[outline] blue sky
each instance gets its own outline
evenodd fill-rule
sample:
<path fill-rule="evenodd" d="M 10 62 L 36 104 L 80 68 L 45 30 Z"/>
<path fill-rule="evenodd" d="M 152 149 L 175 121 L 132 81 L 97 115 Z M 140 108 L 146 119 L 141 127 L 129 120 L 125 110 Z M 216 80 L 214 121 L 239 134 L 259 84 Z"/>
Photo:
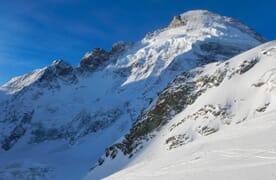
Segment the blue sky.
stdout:
<path fill-rule="evenodd" d="M 221 1 L 209 0 L 118 0 L 48 0 L 16 0 L 10 1 L 4 0 L 0 0 L 0 84 L 2 84 L 14 76 L 21 75 L 34 69 L 48 65 L 55 59 L 63 59 L 76 66 L 84 53 L 96 47 L 102 47 L 108 50 L 115 41 L 136 41 L 142 38 L 147 32 L 167 26 L 173 16 L 192 9 L 205 9 L 213 11 L 220 14 L 230 16 L 240 20 L 254 29 L 269 40 L 276 39 L 276 0 L 251 1 L 247 0 L 225 0 Z"/>

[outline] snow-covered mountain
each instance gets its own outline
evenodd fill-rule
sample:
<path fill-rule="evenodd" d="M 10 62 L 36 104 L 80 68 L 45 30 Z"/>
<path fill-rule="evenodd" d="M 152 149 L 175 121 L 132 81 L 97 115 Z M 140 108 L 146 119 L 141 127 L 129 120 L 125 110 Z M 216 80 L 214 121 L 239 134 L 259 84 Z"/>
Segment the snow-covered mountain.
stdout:
<path fill-rule="evenodd" d="M 92 166 L 92 170 L 85 178 L 92 179 L 97 179 L 105 177 L 121 169 L 139 156 L 152 147 L 156 147 L 153 142 L 167 138 L 164 152 L 169 153 L 181 145 L 196 140 L 198 135 L 205 136 L 218 131 L 225 124 L 239 122 L 233 118 L 244 116 L 247 111 L 246 119 L 251 119 L 256 116 L 249 113 L 251 109 L 246 109 L 238 115 L 238 111 L 233 109 L 241 107 L 232 103 L 233 98 L 237 95 L 237 100 L 246 94 L 250 97 L 255 97 L 255 91 L 250 94 L 246 93 L 218 96 L 225 92 L 234 93 L 235 91 L 225 91 L 227 87 L 236 87 L 238 79 L 234 79 L 240 76 L 246 79 L 250 69 L 260 64 L 261 60 L 268 55 L 275 53 L 271 44 L 263 47 L 262 51 L 258 49 L 241 56 L 246 58 L 237 58 L 226 62 L 222 62 L 264 42 L 263 38 L 251 29 L 238 21 L 228 17 L 221 16 L 205 10 L 195 10 L 183 14 L 174 18 L 168 27 L 148 34 L 141 41 L 134 43 L 121 42 L 117 43 L 108 51 L 98 48 L 86 53 L 76 69 L 62 60 L 57 60 L 47 67 L 39 69 L 22 76 L 14 78 L 0 88 L 0 178 L 7 179 L 82 179 Z M 206 112 L 207 121 L 196 120 L 201 111 L 198 106 Z M 267 103 L 260 105 L 261 110 L 272 107 Z M 246 92 L 248 87 L 241 85 L 242 92 Z M 214 98 L 215 93 L 217 98 L 216 102 L 204 97 Z M 229 85 L 222 86 L 226 78 Z M 185 115 L 188 120 L 190 125 L 186 125 Z M 266 54 L 259 57 L 255 54 L 261 53 Z M 159 144 L 160 148 L 163 154 L 163 145 Z M 106 158 L 100 158 L 105 151 Z M 219 62 L 205 66 L 204 65 L 213 62 Z M 176 117 L 184 117 L 181 121 Z M 271 46 L 272 50 L 264 48 Z M 140 147 L 145 150 L 139 152 Z M 260 69 L 266 70 L 262 65 Z M 168 128 L 172 130 L 165 133 Z M 256 86 L 261 86 L 257 81 Z"/>
<path fill-rule="evenodd" d="M 113 173 L 118 172 L 105 179 L 185 179 L 276 179 L 276 157 L 276 110 L 276 40 L 264 44 L 224 62 L 212 63 L 205 66 L 196 68 L 180 75 L 163 91 L 149 111 L 132 128 L 122 141 L 110 147 L 94 169 L 88 175 L 86 179 L 96 179 L 105 177 Z M 144 129 L 150 125 L 153 127 Z M 176 99 L 181 97 L 181 101 Z"/>

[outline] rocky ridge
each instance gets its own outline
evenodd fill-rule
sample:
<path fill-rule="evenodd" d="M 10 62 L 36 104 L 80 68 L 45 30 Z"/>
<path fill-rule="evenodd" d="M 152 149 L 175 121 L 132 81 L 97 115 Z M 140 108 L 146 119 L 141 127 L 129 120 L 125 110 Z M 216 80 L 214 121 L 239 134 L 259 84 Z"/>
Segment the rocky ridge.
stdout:
<path fill-rule="evenodd" d="M 122 152 L 130 158 L 141 145 L 143 141 L 152 138 L 156 129 L 160 128 L 167 123 L 170 118 L 195 102 L 197 98 L 207 90 L 218 86 L 226 76 L 226 70 L 222 68 L 210 74 L 198 76 L 200 69 L 190 70 L 209 63 L 226 60 L 265 41 L 262 37 L 247 27 L 230 18 L 225 17 L 206 11 L 199 10 L 187 12 L 179 17 L 185 17 L 186 23 L 163 29 L 150 33 L 141 41 L 134 43 L 121 42 L 116 44 L 108 51 L 97 47 L 82 58 L 78 67 L 74 68 L 64 61 L 58 60 L 46 67 L 13 79 L 0 88 L 0 122 L 1 136 L 0 141 L 4 158 L 8 164 L 14 152 L 18 152 L 19 160 L 34 159 L 38 162 L 44 162 L 43 156 L 48 157 L 46 166 L 52 167 L 56 179 L 63 178 L 62 169 L 67 167 L 58 166 L 58 161 L 69 153 L 82 152 L 84 159 L 80 168 L 83 172 L 93 161 L 97 162 L 99 156 L 107 146 L 106 157 L 116 158 L 118 152 Z M 244 63 L 242 70 L 233 70 L 232 74 L 242 74 L 252 68 L 259 60 L 250 60 Z M 113 143 L 118 139 L 125 134 L 123 142 Z M 177 82 L 181 82 L 178 88 L 171 89 Z M 68 158 L 68 165 L 76 159 Z M 100 158 L 98 165 L 102 164 L 104 158 Z M 80 173 L 69 178 L 79 178 Z M 98 137 L 105 138 L 100 143 Z M 32 157 L 34 150 L 38 156 Z M 92 154 L 87 151 L 88 146 Z"/>

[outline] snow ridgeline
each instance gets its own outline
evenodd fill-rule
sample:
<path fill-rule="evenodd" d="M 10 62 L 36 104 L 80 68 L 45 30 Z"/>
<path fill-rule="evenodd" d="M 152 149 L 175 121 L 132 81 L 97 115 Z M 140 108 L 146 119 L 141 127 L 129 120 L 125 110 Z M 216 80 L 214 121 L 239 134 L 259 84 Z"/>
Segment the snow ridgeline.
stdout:
<path fill-rule="evenodd" d="M 87 53 L 83 58 L 77 68 L 72 67 L 64 61 L 55 61 L 49 66 L 19 77 L 15 78 L 0 88 L 0 140 L 1 144 L 0 155 L 1 162 L 0 177 L 6 178 L 16 174 L 14 178 L 26 179 L 33 176 L 48 177 L 48 173 L 54 179 L 79 179 L 85 175 L 92 164 L 96 163 L 106 148 L 110 146 L 137 127 L 141 121 L 141 117 L 151 117 L 156 120 L 159 112 L 167 115 L 152 123 L 142 124 L 129 138 L 127 142 L 130 146 L 125 146 L 128 157 L 144 142 L 136 141 L 136 135 L 144 136 L 144 129 L 148 130 L 150 134 L 155 131 L 156 123 L 162 125 L 188 105 L 194 103 L 200 94 L 212 88 L 204 84 L 205 79 L 203 76 L 201 84 L 192 80 L 193 73 L 185 77 L 185 73 L 195 68 L 212 62 L 223 61 L 260 44 L 264 42 L 263 38 L 249 28 L 235 20 L 206 11 L 190 11 L 180 16 L 187 23 L 151 32 L 141 41 L 134 43 L 121 43 L 114 45 L 109 52 L 99 48 Z M 184 87 L 185 91 L 180 91 L 173 89 L 169 90 L 168 84 L 181 74 L 188 80 Z M 179 141 L 179 137 L 186 140 L 186 136 L 176 136 L 175 139 L 168 136 L 168 148 L 174 149 L 173 141 Z M 216 80 L 216 76 L 211 75 L 205 78 L 208 83 L 213 83 L 218 86 L 222 77 Z M 166 86 L 170 94 L 179 93 L 179 95 L 163 102 L 157 99 L 167 98 Z M 173 111 L 169 111 L 163 106 L 177 104 Z M 160 103 L 162 108 L 157 108 L 155 113 L 152 109 L 156 103 Z M 41 174 L 36 175 L 31 169 L 43 170 Z M 106 168 L 102 176 L 109 174 Z M 225 109 L 224 105 L 214 109 Z M 251 59 L 249 64 L 245 63 L 245 67 L 250 67 Z M 130 161 L 126 155 L 126 162 Z M 175 81 L 179 81 L 178 77 Z M 184 94 L 187 90 L 188 94 Z"/>
<path fill-rule="evenodd" d="M 101 166 L 97 167 L 88 174 L 86 179 L 97 179 L 107 177 L 106 179 L 169 179 L 173 178 L 206 179 L 247 179 L 256 178 L 275 179 L 276 175 L 273 171 L 276 167 L 276 144 L 273 140 L 276 136 L 276 126 L 275 122 L 276 110 L 276 64 L 276 40 L 254 48 L 225 62 L 213 63 L 184 73 L 176 78 L 161 94 L 155 104 L 130 131 L 121 144 L 116 144 L 110 149 L 113 156 L 107 156 Z M 143 137 L 139 132 L 140 127 L 148 123 L 157 123 L 152 131 L 144 132 Z M 126 142 L 129 147 L 134 147 L 131 151 L 125 152 L 120 149 Z M 158 111 L 159 121 L 152 119 L 151 113 L 155 113 L 157 108 L 162 111 Z M 186 93 L 190 97 L 196 97 L 191 101 L 185 101 Z M 174 101 L 181 96 L 183 101 Z M 129 139 L 130 135 L 133 139 L 130 143 Z M 113 154 L 114 150 L 118 152 Z"/>

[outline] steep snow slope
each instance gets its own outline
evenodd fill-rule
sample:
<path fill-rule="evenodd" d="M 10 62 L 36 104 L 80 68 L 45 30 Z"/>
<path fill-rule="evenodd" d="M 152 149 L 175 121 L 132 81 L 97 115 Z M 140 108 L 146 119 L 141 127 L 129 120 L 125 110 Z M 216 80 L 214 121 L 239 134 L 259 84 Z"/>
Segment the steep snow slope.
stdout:
<path fill-rule="evenodd" d="M 116 43 L 109 52 L 98 47 L 84 56 L 77 68 L 73 68 L 67 63 L 61 60 L 54 61 L 51 65 L 22 76 L 15 78 L 0 88 L 0 177 L 5 179 L 12 178 L 26 179 L 33 176 L 54 179 L 78 179 L 84 175 L 105 149 L 128 132 L 134 122 L 147 112 L 149 106 L 158 95 L 175 77 L 183 72 L 210 62 L 226 60 L 263 42 L 263 38 L 246 26 L 235 20 L 202 10 L 188 12 L 173 20 L 169 27 L 149 34 L 139 42 L 133 43 Z"/>
<path fill-rule="evenodd" d="M 87 175 L 85 179 L 96 179 L 106 177 L 106 179 L 195 179 L 276 179 L 276 144 L 275 140 L 276 134 L 276 40 L 257 47 L 222 63 L 213 63 L 193 70 L 178 76 L 160 96 L 150 111 L 153 111 L 165 101 L 167 110 L 171 112 L 177 110 L 177 106 L 170 105 L 169 100 L 185 87 L 189 84 L 194 87 L 191 93 L 187 89 L 181 97 L 185 99 L 185 93 L 197 94 L 194 100 L 182 106 L 182 110 L 171 118 L 168 116 L 164 122 L 156 123 L 156 127 L 153 131 L 145 133 L 143 137 L 137 133 L 130 142 L 129 137 L 134 132 L 139 133 L 137 129 L 149 120 L 145 117 L 142 122 L 136 124 L 122 142 L 128 142 L 130 147 L 135 142 L 139 145 L 133 147 L 137 150 L 128 151 L 123 154 L 119 147 L 116 156 L 101 159 L 105 161 L 100 167 L 99 165 Z M 129 152 L 133 154 L 128 157 Z M 147 114 L 143 116 L 151 116 Z"/>

